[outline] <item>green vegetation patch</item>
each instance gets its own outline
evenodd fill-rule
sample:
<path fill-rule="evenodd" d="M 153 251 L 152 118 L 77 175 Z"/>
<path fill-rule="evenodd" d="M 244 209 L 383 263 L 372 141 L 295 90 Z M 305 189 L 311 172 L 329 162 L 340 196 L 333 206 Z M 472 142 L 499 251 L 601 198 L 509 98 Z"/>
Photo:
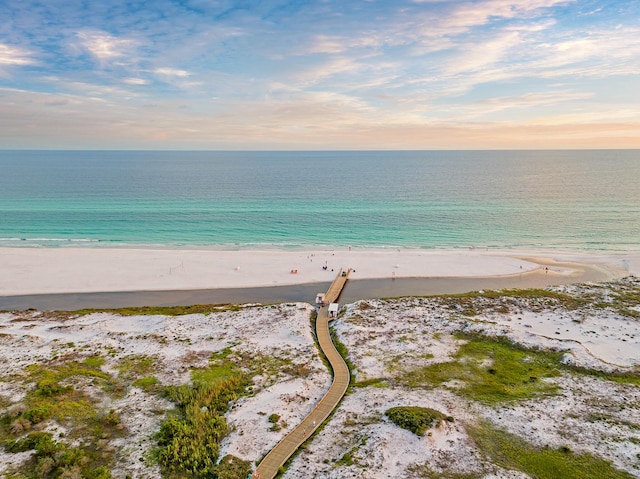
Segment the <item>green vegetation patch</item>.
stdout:
<path fill-rule="evenodd" d="M 230 369 L 243 371 L 247 377 L 262 376 L 265 380 L 266 385 L 272 384 L 283 375 L 288 375 L 296 377 L 307 377 L 311 371 L 309 365 L 295 363 L 290 352 L 282 349 L 274 351 L 272 354 L 266 355 L 259 352 L 237 351 L 230 346 L 220 351 L 212 354 L 210 358 L 210 368 L 195 373 L 199 375 L 210 376 L 214 379 L 219 374 L 224 377 L 230 373 Z"/>
<path fill-rule="evenodd" d="M 350 372 L 350 389 L 355 381 L 355 377 L 354 372 L 356 369 L 355 365 L 351 362 L 348 356 L 348 351 L 345 345 L 339 339 L 334 327 L 330 327 L 330 336 L 333 343 L 337 351 L 345 362 Z M 333 375 L 333 371 L 330 367 L 332 373 Z"/>
<path fill-rule="evenodd" d="M 528 349 L 502 338 L 459 334 L 458 338 L 468 340 L 460 348 L 451 362 L 433 364 L 400 374 L 396 379 L 402 384 L 411 387 L 436 387 L 453 380 L 462 381 L 462 385 L 456 390 L 462 395 L 481 402 L 490 403 L 527 399 L 544 395 L 552 395 L 558 391 L 558 385 L 541 380 L 545 378 L 557 377 L 560 373 L 562 353 Z"/>
<path fill-rule="evenodd" d="M 236 366 L 230 363 L 224 363 L 220 364 L 215 364 L 205 369 L 194 369 L 191 374 L 191 379 L 194 384 L 204 384 L 202 385 L 214 384 L 218 382 L 222 382 L 231 377 L 235 376 L 238 372 L 238 370 Z"/>
<path fill-rule="evenodd" d="M 578 293 L 570 294 L 550 289 L 526 289 L 520 290 L 514 289 L 494 291 L 480 291 L 458 294 L 439 296 L 449 308 L 461 311 L 463 315 L 471 316 L 490 311 L 508 313 L 511 307 L 519 308 L 517 300 L 526 299 L 528 309 L 535 312 L 558 307 L 568 310 L 587 309 L 605 309 L 614 311 L 619 314 L 637 319 L 640 318 L 640 312 L 637 308 L 640 304 L 640 282 L 637 278 L 629 277 L 623 279 L 597 285 L 586 286 Z"/>
<path fill-rule="evenodd" d="M 101 356 L 97 355 L 93 355 L 86 358 L 81 362 L 89 367 L 94 369 L 98 369 L 102 367 L 106 362 L 105 358 Z"/>
<path fill-rule="evenodd" d="M 133 386 L 138 387 L 148 393 L 151 394 L 159 392 L 161 387 L 159 380 L 154 376 L 146 376 L 135 380 L 132 384 Z"/>
<path fill-rule="evenodd" d="M 572 365 L 563 365 L 564 369 L 570 372 L 593 377 L 598 379 L 610 381 L 622 384 L 628 384 L 640 386 L 640 371 L 637 367 L 631 370 L 620 370 L 608 372 Z"/>
<path fill-rule="evenodd" d="M 615 291 L 612 295 L 615 299 L 614 304 L 631 316 L 638 317 L 640 316 L 640 312 L 636 310 L 632 310 L 629 308 L 637 308 L 640 304 L 640 288 L 637 287 L 628 289 Z"/>
<path fill-rule="evenodd" d="M 378 378 L 372 378 L 365 380 L 355 382 L 353 385 L 354 388 L 360 388 L 373 387 L 382 389 L 390 387 L 386 378 Z"/>
<path fill-rule="evenodd" d="M 228 353 L 214 357 L 210 367 L 206 369 L 197 369 L 193 371 L 191 384 L 165 387 L 163 395 L 176 404 L 176 410 L 162 424 L 156 438 L 158 442 L 156 457 L 166 477 L 177 477 L 212 478 L 233 477 L 233 472 L 246 469 L 244 462 L 229 456 L 218 465 L 219 451 L 219 443 L 230 431 L 224 417 L 230 403 L 243 393 L 248 385 L 248 376 L 228 359 Z"/>
<path fill-rule="evenodd" d="M 94 355 L 79 362 L 76 355 L 59 358 L 47 364 L 38 364 L 27 366 L 23 383 L 32 386 L 21 402 L 0 418 L 0 440 L 9 454 L 33 450 L 34 454 L 13 472 L 19 477 L 34 478 L 80 477 L 92 479 L 104 479 L 110 477 L 109 468 L 113 461 L 113 453 L 102 446 L 111 438 L 126 434 L 116 410 L 105 412 L 99 409 L 96 399 L 86 391 L 91 388 L 110 390 L 117 381 L 100 369 L 102 362 L 100 357 Z M 58 423 L 66 428 L 65 440 L 55 441 L 49 433 L 39 432 L 46 422 Z M 67 438 L 74 442 L 73 446 L 66 442 Z"/>
<path fill-rule="evenodd" d="M 176 316 L 191 314 L 207 314 L 226 311 L 238 311 L 246 307 L 241 305 L 221 304 L 205 304 L 201 305 L 173 306 L 154 306 L 132 307 L 109 309 L 83 309 L 71 312 L 66 312 L 66 314 L 83 315 L 100 312 L 104 312 L 116 314 L 123 316 L 146 315 L 153 315 Z"/>
<path fill-rule="evenodd" d="M 252 470 L 252 464 L 248 461 L 242 460 L 232 455 L 226 455 L 220 462 L 216 471 L 217 476 L 216 479 L 244 479 L 248 477 Z"/>
<path fill-rule="evenodd" d="M 128 380 L 134 380 L 151 374 L 156 371 L 156 358 L 144 355 L 132 355 L 124 357 L 120 360 L 116 367 L 121 378 Z"/>
<path fill-rule="evenodd" d="M 401 406 L 387 409 L 385 414 L 393 423 L 402 428 L 410 431 L 419 436 L 423 436 L 427 430 L 438 427 L 443 420 L 453 421 L 453 419 L 434 409 L 414 406 Z"/>
<path fill-rule="evenodd" d="M 516 300 L 527 299 L 527 307 L 532 311 L 540 311 L 560 307 L 570 310 L 575 310 L 592 304 L 592 298 L 574 296 L 564 293 L 547 289 L 507 289 L 495 291 L 487 290 L 439 296 L 449 308 L 459 311 L 466 316 L 472 316 L 491 311 L 503 313 L 508 313 L 511 307 L 518 307 Z"/>
<path fill-rule="evenodd" d="M 408 467 L 407 470 L 412 475 L 409 477 L 413 477 L 423 479 L 481 479 L 487 475 L 480 472 L 458 472 L 446 471 L 438 472 L 432 469 L 431 465 L 428 463 L 423 464 L 415 464 Z"/>
<path fill-rule="evenodd" d="M 24 474 L 16 477 L 33 478 L 63 478 L 106 479 L 111 478 L 111 474 L 104 460 L 105 456 L 97 451 L 84 448 L 72 447 L 64 443 L 53 440 L 51 434 L 44 432 L 33 432 L 19 439 L 8 442 L 5 446 L 6 452 L 15 453 L 33 450 L 34 454 L 27 461 L 23 470 Z"/>
<path fill-rule="evenodd" d="M 592 287 L 597 289 L 600 293 L 599 298 L 594 299 L 593 306 L 604 309 L 611 309 L 619 314 L 637 319 L 640 319 L 640 311 L 637 309 L 640 304 L 640 280 L 632 276 L 627 278 L 602 285 Z"/>
<path fill-rule="evenodd" d="M 25 382 L 36 384 L 27 394 L 23 402 L 25 411 L 15 419 L 28 420 L 30 425 L 21 421 L 26 429 L 48 419 L 52 419 L 81 431 L 85 430 L 97 417 L 97 411 L 92 401 L 83 391 L 76 388 L 76 384 L 83 381 L 86 385 L 103 388 L 111 381 L 110 375 L 93 366 L 74 360 L 69 360 L 47 365 L 31 365 L 26 368 L 28 375 Z M 15 433 L 20 432 L 17 422 L 12 427 Z"/>
<path fill-rule="evenodd" d="M 358 463 L 357 457 L 356 455 L 360 448 L 366 445 L 367 441 L 367 436 L 363 436 L 358 443 L 354 446 L 348 451 L 344 453 L 342 457 L 336 461 L 334 467 L 346 467 L 351 466 Z"/>
<path fill-rule="evenodd" d="M 562 447 L 558 449 L 538 448 L 528 443 L 524 440 L 514 435 L 498 429 L 486 422 L 467 428 L 469 434 L 485 456 L 494 463 L 508 470 L 516 470 L 538 479 L 632 479 L 632 475 L 614 468 L 610 462 L 596 457 L 590 454 L 575 454 L 566 447 Z"/>
<path fill-rule="evenodd" d="M 162 424 L 156 437 L 158 446 L 154 454 L 166 477 L 218 478 L 227 477 L 245 469 L 244 462 L 232 457 L 227 457 L 218 464 L 220 442 L 230 431 L 224 417 L 231 403 L 240 396 L 251 392 L 250 379 L 258 375 L 264 378 L 267 383 L 283 373 L 307 375 L 308 369 L 296 366 L 286 352 L 272 356 L 236 350 L 231 346 L 210 355 L 209 367 L 192 369 L 190 384 L 162 388 L 163 396 L 175 403 L 177 407 Z M 287 426 L 274 414 L 270 418 L 273 430 Z M 153 380 L 141 378 L 136 381 L 148 383 L 150 387 L 158 387 Z"/>

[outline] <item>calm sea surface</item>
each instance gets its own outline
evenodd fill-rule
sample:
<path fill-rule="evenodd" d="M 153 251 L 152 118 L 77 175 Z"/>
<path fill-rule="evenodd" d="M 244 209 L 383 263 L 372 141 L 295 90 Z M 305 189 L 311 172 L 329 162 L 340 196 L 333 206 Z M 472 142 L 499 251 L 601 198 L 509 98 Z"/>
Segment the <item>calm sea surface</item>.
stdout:
<path fill-rule="evenodd" d="M 283 248 L 337 246 L 438 248 L 443 247 L 536 247 L 587 250 L 640 250 L 640 150 L 600 151 L 443 151 L 399 152 L 190 152 L 0 151 L 0 246 L 37 247 L 108 246 L 140 246 L 254 248 Z"/>

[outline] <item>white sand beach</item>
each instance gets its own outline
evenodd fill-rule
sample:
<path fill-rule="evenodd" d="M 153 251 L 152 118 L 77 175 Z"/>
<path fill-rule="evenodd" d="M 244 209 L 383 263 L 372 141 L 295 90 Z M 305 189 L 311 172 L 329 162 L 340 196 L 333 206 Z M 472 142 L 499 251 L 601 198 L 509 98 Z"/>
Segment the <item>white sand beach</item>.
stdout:
<path fill-rule="evenodd" d="M 469 250 L 351 249 L 289 251 L 281 250 L 145 249 L 89 248 L 0 248 L 0 296 L 65 293 L 179 290 L 256 287 L 324 282 L 332 281 L 340 268 L 353 268 L 352 279 L 393 278 L 473 277 L 515 276 L 530 273 L 566 276 L 578 276 L 585 268 L 598 269 L 610 279 L 640 273 L 640 253 L 618 254 L 602 254 L 517 250 Z"/>

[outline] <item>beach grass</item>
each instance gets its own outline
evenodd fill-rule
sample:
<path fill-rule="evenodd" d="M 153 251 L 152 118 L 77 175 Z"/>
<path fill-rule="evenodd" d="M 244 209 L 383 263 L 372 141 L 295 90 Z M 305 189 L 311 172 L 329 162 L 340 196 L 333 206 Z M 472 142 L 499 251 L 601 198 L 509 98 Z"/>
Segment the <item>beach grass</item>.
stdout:
<path fill-rule="evenodd" d="M 436 471 L 430 463 L 411 465 L 408 470 L 416 477 L 423 479 L 479 479 L 494 471 L 495 466 L 511 471 L 517 471 L 535 479 L 633 479 L 632 474 L 616 469 L 610 462 L 587 453 L 577 454 L 564 445 L 558 448 L 538 447 L 515 435 L 497 428 L 485 420 L 477 423 L 465 426 L 469 435 L 487 461 L 483 466 L 484 470 L 480 471 L 464 472 L 445 470 Z"/>
<path fill-rule="evenodd" d="M 219 467 L 231 470 L 243 470 L 249 467 L 248 462 L 232 457 L 226 457 L 221 466 L 217 465 L 221 440 L 229 434 L 230 430 L 224 417 L 230 403 L 246 392 L 250 378 L 230 359 L 230 355 L 225 351 L 220 357 L 214 355 L 208 368 L 194 369 L 191 374 L 191 383 L 177 386 L 172 385 L 162 388 L 161 394 L 176 405 L 175 410 L 169 412 L 156 435 L 157 447 L 152 456 L 161 465 L 164 477 L 174 478 L 183 477 L 218 477 Z"/>
<path fill-rule="evenodd" d="M 563 363 L 562 368 L 568 372 L 580 375 L 590 376 L 602 380 L 615 382 L 621 384 L 627 384 L 640 386 L 640 368 L 636 367 L 632 369 L 623 370 L 605 371 L 573 365 L 564 365 Z"/>
<path fill-rule="evenodd" d="M 496 428 L 488 422 L 482 422 L 467 427 L 468 433 L 484 455 L 493 463 L 508 470 L 516 470 L 538 479 L 632 479 L 632 475 L 614 468 L 610 462 L 596 457 L 588 453 L 576 454 L 565 446 L 559 448 L 537 447 L 517 436 Z"/>
<path fill-rule="evenodd" d="M 345 344 L 341 342 L 336 331 L 334 327 L 330 327 L 330 336 L 333 343 L 337 351 L 345 362 L 350 373 L 350 383 L 347 392 L 348 395 L 355 381 L 355 373 L 356 367 L 350 359 L 348 354 L 348 350 Z"/>
<path fill-rule="evenodd" d="M 517 300 L 528 300 L 528 307 L 532 312 L 561 307 L 567 310 L 576 310 L 596 303 L 593 298 L 573 295 L 549 289 L 535 288 L 529 289 L 511 289 L 475 291 L 464 293 L 438 295 L 450 308 L 460 311 L 466 316 L 472 316 L 491 311 L 502 313 L 508 313 L 512 307 L 517 307 Z"/>
<path fill-rule="evenodd" d="M 67 315 L 85 315 L 95 313 L 110 313 L 122 316 L 149 315 L 178 316 L 192 314 L 208 314 L 227 311 L 238 311 L 251 306 L 232 304 L 194 304 L 196 305 L 173 306 L 148 306 L 134 307 L 112 308 L 89 308 L 63 312 Z"/>
<path fill-rule="evenodd" d="M 444 471 L 438 472 L 432 469 L 431 465 L 428 463 L 423 464 L 416 464 L 410 465 L 406 470 L 411 473 L 411 477 L 415 477 L 417 479 L 481 479 L 487 475 L 482 472 L 466 472 Z"/>
<path fill-rule="evenodd" d="M 158 392 L 160 387 L 160 382 L 157 377 L 153 376 L 146 376 L 135 380 L 132 385 L 141 389 L 150 394 Z"/>
<path fill-rule="evenodd" d="M 353 385 L 354 388 L 362 388 L 371 387 L 383 389 L 389 387 L 389 383 L 387 379 L 382 377 L 378 377 L 376 378 L 372 378 L 364 380 L 354 382 Z"/>
<path fill-rule="evenodd" d="M 557 394 L 559 387 L 555 384 L 545 380 L 560 375 L 560 366 L 561 352 L 545 352 L 526 348 L 500 337 L 488 337 L 458 333 L 457 338 L 466 340 L 454 356 L 452 361 L 433 364 L 407 371 L 401 371 L 396 377 L 396 381 L 403 385 L 413 388 L 432 388 L 448 383 L 458 394 L 485 403 L 495 403 L 528 399 L 535 397 Z M 451 384 L 452 380 L 461 384 L 457 385 Z"/>
<path fill-rule="evenodd" d="M 210 355 L 208 367 L 191 369 L 191 383 L 161 388 L 154 382 L 151 386 L 176 405 L 175 410 L 169 412 L 156 437 L 158 446 L 152 456 L 161 466 L 164 476 L 169 478 L 188 477 L 246 477 L 250 469 L 250 463 L 233 456 L 226 456 L 217 464 L 222 439 L 231 432 L 224 417 L 230 405 L 241 396 L 254 394 L 251 379 L 256 376 L 262 376 L 263 388 L 277 381 L 283 374 L 295 377 L 305 377 L 309 372 L 305 365 L 295 365 L 286 352 L 269 356 L 257 352 L 251 353 L 237 349 L 232 345 Z M 284 427 L 277 412 L 269 416 L 272 429 Z"/>
<path fill-rule="evenodd" d="M 20 402 L 0 417 L 0 441 L 4 446 L 6 452 L 12 453 L 33 450 L 34 454 L 15 471 L 18 477 L 70 477 L 74 474 L 91 479 L 106 479 L 110 477 L 109 469 L 114 459 L 113 451 L 104 451 L 103 442 L 110 438 L 121 437 L 126 434 L 126 429 L 121 425 L 119 413 L 113 409 L 106 411 L 94 395 L 88 393 L 87 389 L 96 389 L 108 392 L 119 389 L 116 385 L 119 380 L 99 368 L 104 364 L 100 356 L 90 356 L 81 362 L 73 354 L 44 363 L 27 366 L 21 379 L 24 384 L 33 384 Z M 51 432 L 41 431 L 43 425 L 53 421 L 62 426 L 65 432 L 54 437 Z"/>
<path fill-rule="evenodd" d="M 132 380 L 136 380 L 141 377 L 146 376 L 156 371 L 155 362 L 156 364 L 157 359 L 153 357 L 145 355 L 129 355 L 121 359 L 118 363 L 116 367 L 121 378 L 126 378 Z"/>
<path fill-rule="evenodd" d="M 576 310 L 581 308 L 605 310 L 610 310 L 621 315 L 637 319 L 640 318 L 640 281 L 631 277 L 610 283 L 580 285 L 585 289 L 578 295 L 552 289 L 544 288 L 486 290 L 436 296 L 441 298 L 451 307 L 462 311 L 464 315 L 472 316 L 489 311 L 508 313 L 510 306 L 517 306 L 516 301 L 522 299 L 528 300 L 528 308 L 532 311 L 541 311 L 547 309 L 560 307 L 568 311 Z M 481 299 L 494 300 L 500 300 L 500 302 L 486 302 L 476 301 Z"/>

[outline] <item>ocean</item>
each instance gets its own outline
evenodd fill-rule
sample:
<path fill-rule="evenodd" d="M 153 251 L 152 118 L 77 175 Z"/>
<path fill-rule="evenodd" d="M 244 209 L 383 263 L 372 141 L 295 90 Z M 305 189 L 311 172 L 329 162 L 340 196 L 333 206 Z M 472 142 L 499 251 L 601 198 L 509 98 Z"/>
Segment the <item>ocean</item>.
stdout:
<path fill-rule="evenodd" d="M 58 151 L 0 151 L 0 247 L 210 247 L 235 249 L 353 247 L 398 248 L 537 248 L 609 251 L 640 250 L 640 150 L 535 151 L 376 151 L 342 152 Z"/>

